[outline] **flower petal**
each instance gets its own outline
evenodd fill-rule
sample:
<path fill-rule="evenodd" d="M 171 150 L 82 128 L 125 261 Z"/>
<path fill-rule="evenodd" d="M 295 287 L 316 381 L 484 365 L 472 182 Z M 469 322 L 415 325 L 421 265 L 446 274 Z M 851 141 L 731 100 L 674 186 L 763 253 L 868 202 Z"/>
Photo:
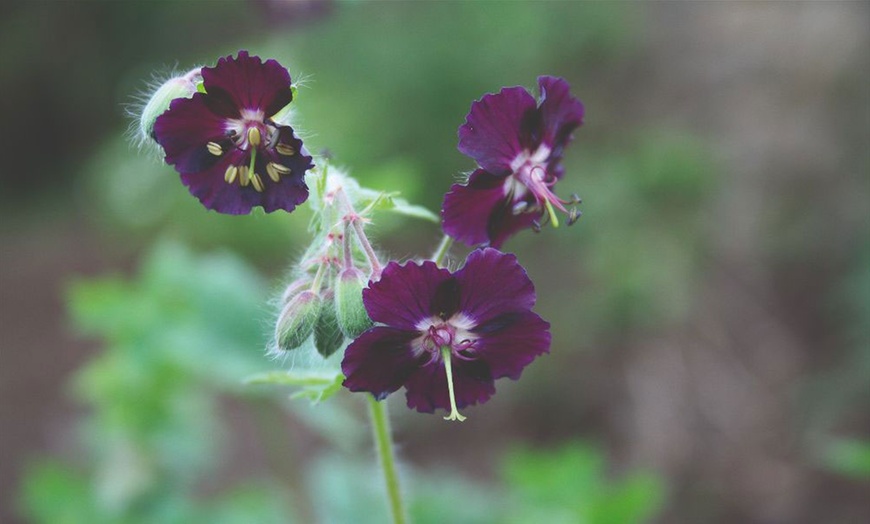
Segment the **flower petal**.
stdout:
<path fill-rule="evenodd" d="M 545 212 L 542 210 L 535 212 L 527 211 L 515 215 L 512 209 L 514 202 L 507 200 L 503 200 L 496 205 L 491 212 L 487 226 L 487 233 L 489 237 L 489 241 L 488 245 L 499 250 L 505 241 L 519 231 L 531 228 L 535 222 L 539 222 Z M 530 193 L 524 199 L 529 206 L 536 205 L 533 197 Z"/>
<path fill-rule="evenodd" d="M 450 316 L 456 311 L 444 311 L 450 307 L 455 308 L 458 304 L 458 298 L 450 296 L 449 288 L 455 289 L 455 284 L 451 283 L 452 277 L 449 271 L 438 267 L 433 261 L 426 261 L 421 264 L 409 261 L 403 265 L 391 261 L 383 270 L 379 280 L 371 283 L 363 292 L 363 301 L 370 318 L 375 321 L 400 329 L 415 330 L 418 323 L 442 312 Z"/>
<path fill-rule="evenodd" d="M 490 217 L 495 207 L 504 202 L 507 197 L 505 190 L 504 177 L 495 176 L 481 168 L 472 173 L 466 185 L 454 184 L 445 196 L 441 212 L 444 230 L 448 235 L 461 242 L 471 245 L 483 244 L 489 241 L 488 226 Z"/>
<path fill-rule="evenodd" d="M 421 358 L 414 355 L 409 343 L 419 334 L 412 332 L 380 326 L 369 329 L 361 335 L 346 348 L 341 368 L 346 378 L 342 385 L 355 392 L 362 391 L 371 392 L 379 401 L 400 388 L 408 378 L 420 365 Z"/>
<path fill-rule="evenodd" d="M 470 318 L 477 327 L 499 316 L 509 313 L 529 311 L 533 306 L 536 299 L 534 287 L 526 272 L 518 263 L 514 254 L 506 254 L 492 248 L 485 248 L 474 251 L 468 256 L 465 266 L 454 274 L 460 286 L 460 312 Z"/>
<path fill-rule="evenodd" d="M 541 140 L 549 146 L 556 156 L 560 156 L 563 148 L 571 139 L 571 133 L 583 123 L 584 107 L 582 103 L 570 94 L 570 85 L 563 79 L 550 76 L 540 76 L 538 82 L 541 102 L 539 108 L 543 130 Z"/>
<path fill-rule="evenodd" d="M 539 355 L 549 352 L 551 337 L 549 330 L 550 324 L 531 311 L 516 313 L 509 313 L 496 317 L 473 330 L 481 337 L 476 341 L 473 353 L 489 365 L 493 379 L 509 377 L 515 380 L 519 378 L 523 369 Z"/>
<path fill-rule="evenodd" d="M 171 103 L 169 109 L 156 119 L 153 130 L 155 139 L 165 151 L 165 162 L 175 166 L 180 173 L 197 173 L 209 168 L 218 162 L 218 158 L 209 152 L 207 148 L 208 141 L 222 144 L 227 141 L 224 119 L 212 112 L 205 102 L 207 95 L 197 92 L 190 98 L 178 98 Z"/>
<path fill-rule="evenodd" d="M 284 157 L 272 151 L 266 150 L 259 152 L 254 171 L 259 174 L 263 184 L 263 192 L 257 191 L 252 184 L 243 187 L 238 182 L 228 183 L 223 179 L 228 166 L 247 166 L 251 157 L 248 152 L 236 149 L 230 151 L 223 155 L 218 162 L 209 168 L 195 173 L 181 173 L 181 179 L 192 194 L 197 197 L 206 208 L 220 213 L 237 215 L 250 213 L 253 207 L 260 206 L 268 213 L 278 210 L 292 211 L 308 198 L 308 189 L 304 181 L 304 172 L 312 167 L 312 158 L 304 149 L 301 141 L 294 136 L 291 128 L 285 126 L 280 128 L 281 141 L 292 146 L 298 153 L 289 157 Z M 280 163 L 291 170 L 289 175 L 282 175 L 276 183 L 266 175 L 266 164 L 273 161 Z"/>
<path fill-rule="evenodd" d="M 234 117 L 239 115 L 239 110 L 262 111 L 265 117 L 271 117 L 292 101 L 291 78 L 287 70 L 276 61 L 271 59 L 264 62 L 257 56 L 249 56 L 248 51 L 239 51 L 237 57 L 227 56 L 219 59 L 215 67 L 203 67 L 201 72 L 205 89 L 209 96 L 209 102 L 213 110 L 226 117 Z M 225 101 L 232 101 L 228 105 Z"/>
<path fill-rule="evenodd" d="M 430 413 L 439 408 L 447 410 L 451 409 L 449 397 L 446 369 L 442 361 L 438 360 L 415 370 L 405 383 L 407 404 L 409 408 L 415 409 L 420 412 Z M 495 393 L 495 389 L 492 376 L 488 367 L 483 361 L 469 361 L 458 359 L 452 359 L 453 382 L 456 405 L 459 409 L 472 405 L 485 402 Z"/>
<path fill-rule="evenodd" d="M 444 231 L 453 238 L 468 245 L 487 244 L 498 249 L 505 240 L 520 230 L 530 228 L 535 221 L 541 217 L 543 212 L 514 214 L 512 208 L 514 203 L 505 192 L 505 177 L 493 175 L 480 168 L 470 175 L 467 185 L 454 184 L 445 197 L 441 212 Z M 535 203 L 530 193 L 527 200 L 531 206 Z"/>
<path fill-rule="evenodd" d="M 529 129 L 529 121 L 536 118 L 536 103 L 533 97 L 522 87 L 503 88 L 498 94 L 486 94 L 479 100 L 474 102 L 464 124 L 459 129 L 459 150 L 477 161 L 482 168 L 494 174 L 506 175 L 511 173 L 510 165 L 517 155 L 530 146 L 529 139 L 524 130 Z"/>
<path fill-rule="evenodd" d="M 296 206 L 306 201 L 308 197 L 308 189 L 304 179 L 306 171 L 314 167 L 313 158 L 304 147 L 302 141 L 296 137 L 292 128 L 288 126 L 279 126 L 279 141 L 293 148 L 297 153 L 291 156 L 280 155 L 274 149 L 263 151 L 258 155 L 257 164 L 255 171 L 260 174 L 264 185 L 261 201 L 256 205 L 261 205 L 266 213 L 278 210 L 293 211 Z M 290 169 L 290 173 L 286 175 L 281 175 L 278 182 L 274 182 L 267 174 L 266 166 L 271 161 Z"/>

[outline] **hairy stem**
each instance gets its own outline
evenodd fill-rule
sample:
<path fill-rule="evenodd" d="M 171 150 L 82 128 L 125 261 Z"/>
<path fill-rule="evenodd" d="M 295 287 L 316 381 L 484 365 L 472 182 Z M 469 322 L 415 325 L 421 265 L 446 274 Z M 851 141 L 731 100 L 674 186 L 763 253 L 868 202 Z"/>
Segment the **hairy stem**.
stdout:
<path fill-rule="evenodd" d="M 445 234 L 441 240 L 438 246 L 430 259 L 433 261 L 439 266 L 441 266 L 445 257 L 453 243 L 455 239 Z"/>
<path fill-rule="evenodd" d="M 346 220 L 349 221 L 355 232 L 358 240 L 363 248 L 372 270 L 372 279 L 380 275 L 382 267 L 373 248 L 366 235 L 360 218 L 357 214 L 350 200 L 342 188 L 336 189 L 336 195 L 345 207 L 347 211 Z"/>
<path fill-rule="evenodd" d="M 369 402 L 369 409 L 375 443 L 377 448 L 383 474 L 393 524 L 405 524 L 406 520 L 396 468 L 389 420 L 385 402 L 380 402 L 370 395 L 366 395 Z"/>

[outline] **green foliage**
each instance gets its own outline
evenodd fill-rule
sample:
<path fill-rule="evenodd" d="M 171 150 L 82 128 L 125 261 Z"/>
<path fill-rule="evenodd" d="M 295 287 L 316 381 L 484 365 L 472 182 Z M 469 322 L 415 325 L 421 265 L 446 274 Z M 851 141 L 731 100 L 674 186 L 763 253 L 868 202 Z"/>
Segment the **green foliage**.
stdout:
<path fill-rule="evenodd" d="M 510 495 L 505 499 L 510 501 L 505 522 L 538 522 L 574 524 L 622 524 L 648 522 L 662 506 L 665 490 L 660 480 L 650 474 L 635 473 L 618 482 L 608 481 L 605 476 L 606 460 L 599 450 L 587 445 L 573 444 L 556 451 L 517 451 L 507 457 L 504 472 Z"/>
<path fill-rule="evenodd" d="M 828 468 L 845 476 L 860 479 L 866 479 L 870 478 L 870 441 L 866 440 L 849 440 L 844 439 L 831 442 L 826 449 L 825 457 L 825 463 Z"/>
<path fill-rule="evenodd" d="M 253 385 L 291 386 L 301 388 L 290 397 L 292 398 L 305 398 L 316 403 L 327 399 L 341 390 L 341 384 L 344 378 L 342 374 L 330 369 L 322 370 L 275 371 L 253 375 L 246 379 L 246 383 Z"/>
<path fill-rule="evenodd" d="M 37 523 L 245 522 L 238 517 L 250 506 L 259 508 L 248 517 L 258 522 L 287 522 L 290 514 L 279 491 L 235 487 L 207 501 L 196 495 L 199 483 L 217 466 L 216 457 L 221 448 L 221 423 L 215 409 L 218 393 L 239 393 L 243 377 L 265 367 L 263 327 L 268 317 L 263 306 L 267 299 L 266 286 L 250 268 L 231 255 L 196 256 L 178 244 L 162 243 L 146 258 L 136 278 L 109 277 L 72 284 L 68 296 L 73 323 L 84 333 L 102 340 L 106 349 L 76 374 L 73 387 L 78 399 L 92 409 L 83 426 L 88 445 L 85 464 L 67 466 L 50 462 L 32 468 L 23 489 L 24 511 Z"/>

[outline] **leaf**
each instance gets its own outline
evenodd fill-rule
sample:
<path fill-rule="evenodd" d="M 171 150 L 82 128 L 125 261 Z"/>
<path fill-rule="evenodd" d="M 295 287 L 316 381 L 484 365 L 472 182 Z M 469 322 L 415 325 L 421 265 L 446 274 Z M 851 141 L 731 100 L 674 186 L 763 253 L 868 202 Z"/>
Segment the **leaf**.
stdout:
<path fill-rule="evenodd" d="M 429 221 L 438 224 L 440 221 L 440 217 L 428 209 L 422 206 L 410 204 L 408 201 L 402 198 L 392 198 L 393 207 L 389 209 L 389 210 L 399 214 Z"/>
<path fill-rule="evenodd" d="M 244 382 L 249 385 L 265 385 L 292 386 L 302 388 L 292 394 L 290 398 L 306 398 L 315 403 L 328 399 L 340 390 L 344 376 L 340 372 L 320 371 L 305 371 L 277 371 L 262 373 L 248 377 Z"/>
<path fill-rule="evenodd" d="M 827 447 L 824 459 L 827 467 L 832 470 L 842 475 L 854 478 L 870 478 L 870 441 L 866 441 L 847 439 L 841 439 L 833 442 Z"/>

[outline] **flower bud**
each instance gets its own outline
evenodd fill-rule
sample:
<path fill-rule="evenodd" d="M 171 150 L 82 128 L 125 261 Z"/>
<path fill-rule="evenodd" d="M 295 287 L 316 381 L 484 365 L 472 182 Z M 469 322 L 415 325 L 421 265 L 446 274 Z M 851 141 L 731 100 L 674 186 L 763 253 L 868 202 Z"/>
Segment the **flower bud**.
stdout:
<path fill-rule="evenodd" d="M 334 352 L 340 348 L 344 341 L 344 334 L 339 328 L 336 313 L 335 304 L 332 291 L 328 290 L 323 294 L 321 313 L 316 324 L 314 335 L 315 346 L 318 352 L 325 358 L 331 356 Z"/>
<path fill-rule="evenodd" d="M 171 78 L 161 85 L 150 97 L 141 112 L 139 126 L 140 138 L 144 141 L 154 138 L 153 133 L 154 124 L 157 118 L 168 109 L 172 101 L 178 98 L 190 98 L 197 90 L 199 82 L 201 82 L 200 69 L 197 68 L 182 76 Z"/>
<path fill-rule="evenodd" d="M 322 299 L 318 294 L 310 290 L 306 290 L 293 297 L 284 307 L 277 321 L 275 334 L 277 345 L 280 350 L 289 351 L 302 345 L 313 333 L 322 309 Z"/>
<path fill-rule="evenodd" d="M 358 268 L 350 267 L 341 271 L 335 287 L 336 291 L 335 300 L 338 325 L 346 337 L 355 338 L 373 325 L 365 309 L 362 299 L 362 290 L 366 283 L 365 275 Z"/>
<path fill-rule="evenodd" d="M 301 292 L 311 287 L 312 279 L 307 276 L 292 282 L 287 286 L 282 294 L 280 302 L 281 307 L 285 306 L 286 304 Z"/>

